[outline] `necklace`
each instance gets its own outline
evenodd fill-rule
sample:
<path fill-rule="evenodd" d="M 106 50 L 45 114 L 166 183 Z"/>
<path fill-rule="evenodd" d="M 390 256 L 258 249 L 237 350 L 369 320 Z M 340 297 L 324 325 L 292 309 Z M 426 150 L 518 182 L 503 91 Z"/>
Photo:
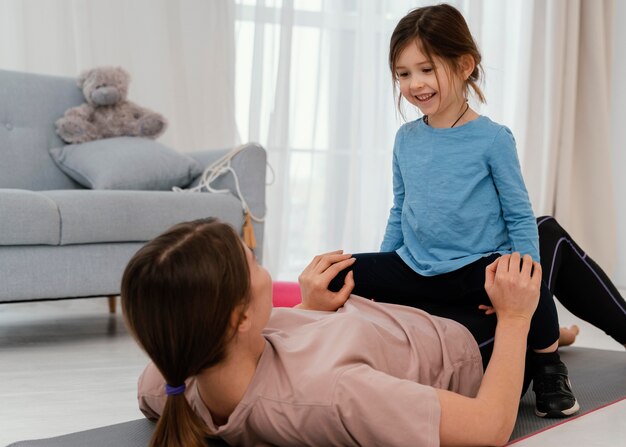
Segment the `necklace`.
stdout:
<path fill-rule="evenodd" d="M 469 105 L 466 101 L 466 106 L 464 110 L 459 116 L 456 120 L 450 127 L 451 128 L 453 128 L 461 119 L 465 114 L 469 108 Z M 425 124 L 429 125 L 428 115 L 426 115 L 425 114 L 424 119 Z"/>

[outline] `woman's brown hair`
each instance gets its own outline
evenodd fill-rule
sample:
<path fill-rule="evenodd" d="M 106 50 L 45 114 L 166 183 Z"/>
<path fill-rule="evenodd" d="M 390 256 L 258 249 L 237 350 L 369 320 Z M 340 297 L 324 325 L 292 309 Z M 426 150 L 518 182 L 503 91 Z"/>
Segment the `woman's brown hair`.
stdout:
<path fill-rule="evenodd" d="M 228 343 L 232 336 L 231 317 L 237 309 L 244 309 L 249 301 L 250 279 L 246 254 L 240 237 L 229 225 L 213 219 L 205 219 L 176 225 L 163 234 L 149 242 L 132 257 L 123 274 L 121 290 L 123 312 L 130 331 L 154 363 L 170 386 L 175 387 L 181 386 L 187 378 L 198 374 L 203 370 L 217 364 L 225 358 Z M 207 426 L 192 410 L 183 393 L 169 396 L 152 438 L 150 446 L 206 446 Z"/>
<path fill-rule="evenodd" d="M 392 74 L 394 86 L 394 93 L 397 97 L 397 105 L 400 110 L 401 96 L 398 91 L 398 79 L 396 73 L 396 62 L 401 53 L 409 44 L 417 43 L 426 57 L 434 65 L 433 57 L 437 57 L 443 60 L 447 67 L 457 74 L 460 70 L 459 61 L 461 56 L 468 55 L 473 58 L 475 67 L 463 86 L 468 97 L 471 88 L 479 100 L 484 103 L 485 98 L 478 84 L 482 76 L 481 55 L 462 14 L 453 6 L 446 4 L 441 4 L 414 9 L 401 19 L 395 28 L 390 39 L 389 66 Z"/>

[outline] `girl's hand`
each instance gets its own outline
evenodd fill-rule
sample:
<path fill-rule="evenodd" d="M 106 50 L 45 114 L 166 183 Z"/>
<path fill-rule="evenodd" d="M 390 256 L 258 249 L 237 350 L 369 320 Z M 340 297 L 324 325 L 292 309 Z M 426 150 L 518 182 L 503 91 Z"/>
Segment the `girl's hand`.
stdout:
<path fill-rule="evenodd" d="M 298 279 L 300 285 L 302 298 L 302 303 L 294 307 L 302 309 L 326 311 L 335 311 L 339 308 L 344 305 L 354 287 L 353 272 L 351 271 L 346 275 L 343 287 L 337 292 L 331 292 L 328 288 L 329 283 L 333 280 L 338 273 L 352 265 L 356 259 L 351 257 L 351 254 L 344 254 L 342 249 L 332 252 L 316 256 L 300 275 Z"/>
<path fill-rule="evenodd" d="M 559 347 L 564 346 L 568 346 L 574 343 L 580 331 L 579 327 L 576 325 L 572 325 L 569 327 L 560 327 L 560 332 L 558 344 Z M 485 311 L 485 315 L 490 315 L 495 313 L 495 309 L 491 306 L 487 305 L 479 305 L 478 308 Z"/>
<path fill-rule="evenodd" d="M 490 315 L 495 313 L 495 309 L 491 306 L 487 305 L 482 305 L 482 304 L 477 307 L 481 310 L 484 310 L 486 315 Z"/>

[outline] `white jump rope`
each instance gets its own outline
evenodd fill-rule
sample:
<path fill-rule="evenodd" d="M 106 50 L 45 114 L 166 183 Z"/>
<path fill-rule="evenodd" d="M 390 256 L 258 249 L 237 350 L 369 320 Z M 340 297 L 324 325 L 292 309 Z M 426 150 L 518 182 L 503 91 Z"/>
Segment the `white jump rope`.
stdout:
<path fill-rule="evenodd" d="M 171 189 L 176 192 L 201 192 L 205 190 L 212 193 L 227 193 L 232 192 L 228 189 L 215 189 L 211 185 L 214 181 L 223 175 L 228 173 L 232 174 L 235 186 L 235 192 L 241 203 L 245 217 L 243 232 L 246 240 L 246 232 L 251 240 L 246 241 L 252 249 L 256 244 L 253 231 L 250 220 L 260 223 L 265 222 L 265 216 L 261 217 L 255 216 L 250 209 L 241 190 L 237 173 L 232 167 L 231 162 L 234 157 L 241 152 L 250 147 L 249 144 L 243 144 L 236 147 L 214 162 L 210 165 L 206 167 L 202 174 L 198 185 L 192 188 L 184 189 L 177 187 Z M 266 163 L 270 170 L 272 178 L 266 185 L 270 185 L 274 182 L 275 174 L 270 164 Z"/>

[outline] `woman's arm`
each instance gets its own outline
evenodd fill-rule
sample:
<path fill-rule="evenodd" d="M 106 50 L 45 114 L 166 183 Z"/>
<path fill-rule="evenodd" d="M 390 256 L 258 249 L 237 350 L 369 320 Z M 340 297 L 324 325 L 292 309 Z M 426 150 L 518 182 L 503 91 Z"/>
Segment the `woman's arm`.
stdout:
<path fill-rule="evenodd" d="M 328 289 L 329 283 L 343 270 L 351 266 L 357 260 L 350 254 L 344 254 L 342 250 L 336 251 L 316 256 L 300 275 L 298 279 L 301 290 L 302 302 L 294 307 L 299 309 L 325 311 L 335 311 L 342 306 L 349 297 L 354 287 L 353 272 L 351 271 L 346 275 L 343 287 L 337 292 L 333 292 Z"/>
<path fill-rule="evenodd" d="M 493 353 L 476 398 L 465 397 L 445 390 L 437 390 L 441 407 L 440 438 L 441 446 L 494 445 L 503 445 L 508 441 L 515 424 L 523 380 L 527 337 L 531 319 L 538 302 L 541 278 L 541 266 L 528 255 L 524 256 L 521 271 L 519 252 L 501 257 L 487 268 L 485 287 L 498 316 Z"/>

